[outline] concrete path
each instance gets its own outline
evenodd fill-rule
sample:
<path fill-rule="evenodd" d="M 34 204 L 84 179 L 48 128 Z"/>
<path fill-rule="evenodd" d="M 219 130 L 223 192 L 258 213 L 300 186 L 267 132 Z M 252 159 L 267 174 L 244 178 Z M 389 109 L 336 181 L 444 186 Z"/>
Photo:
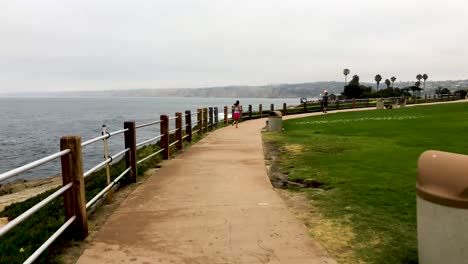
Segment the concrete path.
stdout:
<path fill-rule="evenodd" d="M 307 264 L 312 263 L 337 263 L 327 256 L 317 243 L 311 240 L 305 227 L 297 221 L 288 210 L 284 202 L 273 189 L 266 172 L 260 131 L 266 119 L 243 122 L 237 129 L 231 126 L 212 132 L 199 142 L 173 159 L 163 162 L 162 168 L 131 193 L 97 233 L 90 246 L 77 261 L 81 264 L 96 263 L 191 263 L 209 264 L 236 263 L 242 264 L 269 263 Z"/>
<path fill-rule="evenodd" d="M 162 168 L 131 194 L 108 220 L 96 235 L 90 246 L 77 261 L 81 264 L 96 263 L 160 263 L 207 264 L 236 263 L 240 264 L 269 263 L 307 264 L 312 263 L 337 263 L 324 253 L 323 249 L 307 235 L 307 230 L 289 212 L 285 204 L 272 188 L 266 172 L 260 130 L 264 126 L 266 119 L 243 122 L 238 129 L 230 126 L 213 132 L 174 159 L 163 162 Z M 313 113 L 286 117 L 287 119 L 320 114 Z M 373 107 L 365 109 L 352 109 L 344 111 L 359 111 L 376 109 Z"/>

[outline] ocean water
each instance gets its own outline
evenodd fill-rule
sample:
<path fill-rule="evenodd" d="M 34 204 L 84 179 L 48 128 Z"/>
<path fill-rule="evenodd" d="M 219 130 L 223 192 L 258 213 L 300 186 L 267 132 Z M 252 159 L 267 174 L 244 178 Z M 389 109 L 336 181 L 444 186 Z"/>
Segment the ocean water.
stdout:
<path fill-rule="evenodd" d="M 59 139 L 65 135 L 78 135 L 82 137 L 82 142 L 100 136 L 102 124 L 105 124 L 110 132 L 122 129 L 124 121 L 133 120 L 138 124 L 159 120 L 161 114 L 175 115 L 175 112 L 195 111 L 198 107 L 218 107 L 219 113 L 223 113 L 223 107 L 232 105 L 236 99 L 232 98 L 145 98 L 88 97 L 61 98 L 0 98 L 0 174 L 54 153 L 60 150 Z M 60 159 L 53 161 L 17 176 L 4 182 L 20 179 L 29 179 L 49 177 L 60 173 Z M 271 104 L 275 104 L 275 108 L 280 109 L 283 103 L 290 105 L 298 105 L 300 99 L 241 98 L 240 101 L 246 111 L 248 105 L 252 104 L 254 111 L 258 109 L 258 105 L 262 104 L 264 109 L 269 109 Z M 89 169 L 103 160 L 103 145 L 100 141 L 83 148 L 84 170 Z M 137 130 L 137 142 L 157 136 L 159 132 L 159 124 Z M 110 156 L 124 149 L 123 135 L 115 135 L 108 140 Z"/>

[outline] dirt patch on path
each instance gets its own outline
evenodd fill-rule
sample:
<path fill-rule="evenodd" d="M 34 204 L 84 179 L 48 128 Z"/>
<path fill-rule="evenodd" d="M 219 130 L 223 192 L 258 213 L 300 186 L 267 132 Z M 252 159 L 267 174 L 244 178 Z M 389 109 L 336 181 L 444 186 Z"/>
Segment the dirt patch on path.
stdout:
<path fill-rule="evenodd" d="M 290 212 L 305 225 L 310 235 L 322 245 L 330 255 L 334 257 L 339 263 L 352 264 L 358 263 L 363 264 L 367 263 L 359 259 L 355 254 L 352 246 L 352 242 L 355 238 L 355 234 L 350 226 L 346 226 L 330 219 L 325 218 L 320 212 L 318 208 L 313 206 L 313 201 L 309 198 L 309 194 L 304 191 L 293 191 L 288 189 L 289 187 L 298 188 L 317 188 L 316 191 L 322 191 L 321 184 L 313 181 L 309 182 L 292 182 L 288 180 L 288 175 L 282 173 L 279 168 L 276 162 L 275 162 L 281 153 L 280 149 L 270 142 L 263 141 L 264 152 L 267 168 L 269 178 L 276 191 L 285 202 Z"/>
<path fill-rule="evenodd" d="M 296 192 L 285 189 L 275 189 L 280 196 L 286 203 L 290 212 L 304 224 L 313 238 L 320 242 L 321 245 L 326 249 L 328 253 L 340 263 L 350 264 L 354 264 L 358 263 L 363 264 L 367 263 L 358 258 L 353 251 L 352 242 L 354 239 L 355 235 L 351 227 L 340 224 L 330 219 L 323 217 L 320 212 L 313 204 L 309 198 L 307 193 L 303 192 Z"/>

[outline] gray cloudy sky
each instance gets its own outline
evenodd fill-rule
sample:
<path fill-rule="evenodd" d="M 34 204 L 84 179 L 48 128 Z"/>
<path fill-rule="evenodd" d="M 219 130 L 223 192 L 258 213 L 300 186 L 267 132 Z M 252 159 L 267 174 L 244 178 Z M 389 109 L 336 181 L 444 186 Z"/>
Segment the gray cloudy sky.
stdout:
<path fill-rule="evenodd" d="M 0 92 L 153 88 L 196 87 L 241 84 L 259 85 L 276 83 L 342 80 L 342 68 L 349 68 L 352 74 L 358 74 L 362 81 L 372 81 L 375 74 L 380 73 L 385 79 L 394 75 L 400 80 L 414 80 L 417 73 L 427 73 L 431 80 L 468 79 L 468 0 L 394 0 L 390 1 L 370 0 L 177 0 L 129 0 L 125 1 L 109 0 L 28 0 L 0 0 Z"/>

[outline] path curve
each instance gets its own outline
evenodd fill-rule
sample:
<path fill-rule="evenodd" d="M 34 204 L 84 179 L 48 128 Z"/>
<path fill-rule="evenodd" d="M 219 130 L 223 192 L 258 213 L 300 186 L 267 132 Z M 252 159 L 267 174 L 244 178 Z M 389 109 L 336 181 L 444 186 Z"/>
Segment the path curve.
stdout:
<path fill-rule="evenodd" d="M 306 229 L 288 210 L 284 202 L 273 189 L 267 176 L 260 132 L 267 119 L 261 119 L 241 123 L 238 128 L 230 126 L 211 132 L 207 136 L 175 158 L 162 163 L 162 168 L 134 190 L 111 216 L 94 238 L 77 263 L 198 263 L 203 264 L 238 263 L 274 263 L 303 264 L 335 263 L 316 242 L 310 238 Z"/>
<path fill-rule="evenodd" d="M 266 170 L 260 130 L 265 124 L 266 118 L 241 123 L 238 129 L 231 126 L 211 132 L 199 142 L 186 150 L 175 158 L 162 163 L 162 168 L 132 192 L 98 232 L 77 263 L 81 264 L 96 263 L 159 263 L 210 264 L 231 263 L 246 264 L 261 263 L 314 264 L 335 263 L 316 242 L 310 238 L 305 227 L 290 213 L 282 199 L 277 195 L 269 181 Z M 323 113 L 312 113 L 284 117 L 288 119 L 321 114 Z M 371 110 L 376 108 L 342 110 L 338 112 Z"/>

